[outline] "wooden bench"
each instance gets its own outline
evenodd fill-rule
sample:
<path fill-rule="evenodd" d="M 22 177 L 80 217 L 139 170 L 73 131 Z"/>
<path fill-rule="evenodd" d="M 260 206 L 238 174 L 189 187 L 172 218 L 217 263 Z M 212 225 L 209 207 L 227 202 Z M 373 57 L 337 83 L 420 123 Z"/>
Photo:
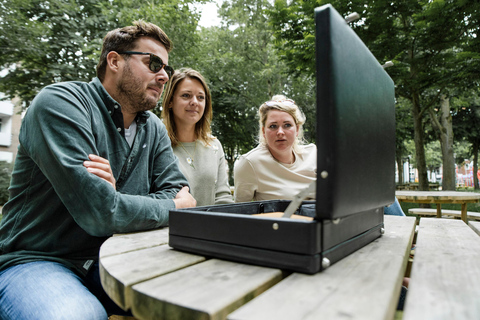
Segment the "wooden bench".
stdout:
<path fill-rule="evenodd" d="M 412 209 L 408 209 L 408 213 L 413 215 L 420 216 L 436 216 L 437 211 L 436 209 L 420 208 L 410 208 Z M 461 218 L 461 211 L 459 210 L 450 210 L 442 209 L 441 212 L 442 212 L 442 216 L 458 218 Z M 480 221 L 480 213 L 478 212 L 467 212 L 467 215 L 468 219 L 476 220 Z"/>

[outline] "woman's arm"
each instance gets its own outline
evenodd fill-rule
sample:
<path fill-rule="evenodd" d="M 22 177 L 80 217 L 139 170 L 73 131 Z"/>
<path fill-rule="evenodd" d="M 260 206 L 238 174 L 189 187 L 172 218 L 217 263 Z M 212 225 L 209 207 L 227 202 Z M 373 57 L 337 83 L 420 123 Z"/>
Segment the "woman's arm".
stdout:
<path fill-rule="evenodd" d="M 222 145 L 217 139 L 213 143 L 217 144 L 218 150 L 217 152 L 218 156 L 218 166 L 215 190 L 215 204 L 224 204 L 233 203 L 233 199 L 228 181 L 228 177 L 225 164 L 225 157 Z"/>
<path fill-rule="evenodd" d="M 245 157 L 241 156 L 238 161 L 235 165 L 234 172 L 234 180 L 235 184 L 234 201 L 237 202 L 248 202 L 254 200 L 256 191 L 258 189 L 258 185 L 256 175 L 253 167 L 249 161 Z"/>

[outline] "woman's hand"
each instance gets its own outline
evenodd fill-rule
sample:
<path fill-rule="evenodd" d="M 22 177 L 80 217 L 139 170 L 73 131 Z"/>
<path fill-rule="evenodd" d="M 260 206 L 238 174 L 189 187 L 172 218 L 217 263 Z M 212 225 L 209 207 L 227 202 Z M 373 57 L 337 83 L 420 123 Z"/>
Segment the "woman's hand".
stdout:
<path fill-rule="evenodd" d="M 96 155 L 90 154 L 89 157 L 90 161 L 84 161 L 84 165 L 88 171 L 101 178 L 110 184 L 116 191 L 116 182 L 108 160 Z"/>
<path fill-rule="evenodd" d="M 185 186 L 177 193 L 177 194 L 174 200 L 177 209 L 195 207 L 196 205 L 196 201 L 193 197 L 189 192 L 189 187 Z"/>

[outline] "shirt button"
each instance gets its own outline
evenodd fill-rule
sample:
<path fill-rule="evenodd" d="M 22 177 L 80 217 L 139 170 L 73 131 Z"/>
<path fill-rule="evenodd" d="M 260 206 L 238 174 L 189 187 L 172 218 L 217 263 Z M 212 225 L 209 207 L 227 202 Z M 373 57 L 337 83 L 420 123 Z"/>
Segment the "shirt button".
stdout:
<path fill-rule="evenodd" d="M 115 104 L 114 107 L 116 109 L 118 109 L 118 105 Z"/>
<path fill-rule="evenodd" d="M 118 132 L 121 132 L 122 129 L 119 127 L 117 129 Z"/>

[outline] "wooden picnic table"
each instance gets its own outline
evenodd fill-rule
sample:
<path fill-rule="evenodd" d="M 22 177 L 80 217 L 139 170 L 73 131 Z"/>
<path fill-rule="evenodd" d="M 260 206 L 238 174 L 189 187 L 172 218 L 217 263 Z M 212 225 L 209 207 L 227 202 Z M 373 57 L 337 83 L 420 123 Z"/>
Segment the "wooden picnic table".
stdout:
<path fill-rule="evenodd" d="M 204 257 L 174 250 L 168 246 L 168 228 L 151 231 L 112 236 L 102 245 L 100 253 L 100 273 L 103 286 L 110 297 L 125 310 L 130 309 L 137 319 L 348 319 L 393 319 L 408 261 L 415 228 L 415 217 L 385 216 L 385 235 L 339 261 L 320 273 L 310 275 Z M 480 271 L 479 236 L 460 220 L 442 219 L 421 219 L 410 284 L 405 307 L 405 319 L 480 319 Z"/>
<path fill-rule="evenodd" d="M 442 217 L 441 209 L 441 205 L 447 203 L 457 204 L 461 204 L 461 219 L 466 223 L 468 223 L 467 216 L 467 203 L 475 203 L 479 202 L 480 198 L 480 194 L 473 192 L 442 191 L 405 191 L 396 191 L 395 194 L 399 202 L 426 203 L 432 203 L 436 204 L 437 208 L 437 219 Z"/>
<path fill-rule="evenodd" d="M 419 186 L 419 183 L 404 183 L 402 184 L 397 184 L 396 186 L 396 190 L 418 190 Z M 440 186 L 440 184 L 438 183 L 429 183 L 429 190 L 439 190 Z"/>

